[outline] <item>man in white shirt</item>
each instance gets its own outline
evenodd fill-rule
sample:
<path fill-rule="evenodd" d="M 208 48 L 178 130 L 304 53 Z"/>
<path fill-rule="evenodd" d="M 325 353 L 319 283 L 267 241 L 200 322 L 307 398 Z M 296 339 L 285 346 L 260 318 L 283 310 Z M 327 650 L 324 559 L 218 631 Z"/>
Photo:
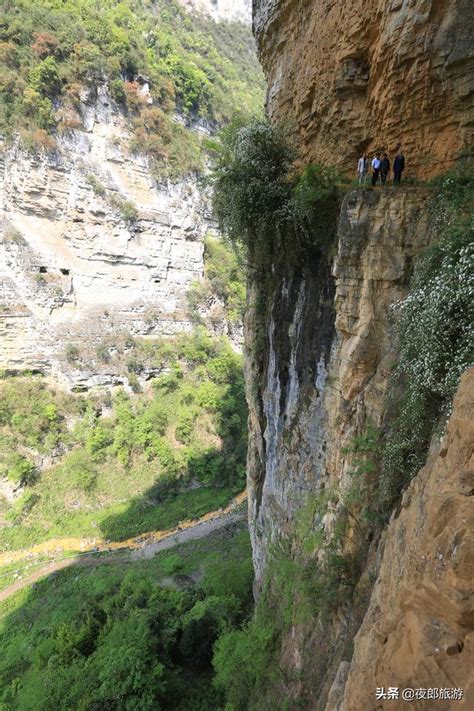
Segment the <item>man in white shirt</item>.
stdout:
<path fill-rule="evenodd" d="M 380 156 L 377 152 L 374 157 L 371 164 L 372 170 L 372 179 L 371 183 L 373 187 L 376 185 L 378 181 L 380 170 L 381 161 L 380 160 Z"/>
<path fill-rule="evenodd" d="M 358 169 L 357 167 L 358 179 L 359 185 L 363 185 L 365 183 L 365 179 L 368 172 L 368 167 L 369 161 L 367 155 L 363 154 L 358 161 Z"/>

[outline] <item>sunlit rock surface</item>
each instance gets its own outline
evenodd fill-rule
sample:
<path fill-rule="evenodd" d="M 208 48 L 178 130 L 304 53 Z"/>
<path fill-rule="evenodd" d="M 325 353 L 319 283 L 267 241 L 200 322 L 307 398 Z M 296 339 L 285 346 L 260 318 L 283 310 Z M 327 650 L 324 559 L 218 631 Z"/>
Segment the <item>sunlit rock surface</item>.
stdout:
<path fill-rule="evenodd" d="M 203 270 L 204 234 L 215 227 L 210 215 L 208 197 L 191 178 L 174 184 L 156 181 L 145 156 L 131 155 L 128 149 L 129 130 L 125 119 L 109 99 L 105 87 L 99 87 L 97 94 L 91 93 L 81 107 L 83 125 L 59 137 L 57 151 L 31 155 L 15 145 L 6 149 L 1 156 L 0 191 L 2 227 L 1 258 L 0 368 L 49 372 L 69 384 L 115 382 L 113 363 L 105 368 L 94 362 L 96 346 L 105 338 L 118 334 L 145 335 L 170 335 L 192 329 L 185 295 L 191 283 L 201 277 Z M 79 372 L 65 361 L 64 354 L 68 343 L 76 344 L 83 354 L 90 354 L 89 363 Z"/>
<path fill-rule="evenodd" d="M 383 552 L 378 577 L 363 624 L 355 640 L 355 650 L 343 696 L 327 707 L 327 711 L 353 711 L 378 709 L 380 702 L 375 699 L 374 690 L 378 687 L 420 688 L 463 689 L 463 699 L 416 700 L 416 709 L 472 709 L 474 702 L 474 686 L 472 672 L 472 661 L 474 650 L 472 582 L 474 575 L 474 512 L 472 502 L 474 490 L 474 425 L 472 417 L 474 397 L 474 369 L 470 369 L 461 380 L 443 442 L 432 453 L 427 463 L 405 493 L 399 515 L 394 516 L 384 534 L 381 546 Z"/>
<path fill-rule="evenodd" d="M 356 172 L 356 160 L 360 151 L 386 148 L 393 154 L 401 142 L 407 158 L 407 173 L 428 176 L 446 169 L 457 155 L 473 143 L 474 107 L 474 45 L 472 34 L 474 23 L 474 4 L 469 0 L 318 0 L 312 2 L 299 2 L 295 0 L 254 0 L 254 24 L 261 60 L 268 79 L 268 108 L 272 118 L 294 122 L 305 161 L 319 161 Z"/>

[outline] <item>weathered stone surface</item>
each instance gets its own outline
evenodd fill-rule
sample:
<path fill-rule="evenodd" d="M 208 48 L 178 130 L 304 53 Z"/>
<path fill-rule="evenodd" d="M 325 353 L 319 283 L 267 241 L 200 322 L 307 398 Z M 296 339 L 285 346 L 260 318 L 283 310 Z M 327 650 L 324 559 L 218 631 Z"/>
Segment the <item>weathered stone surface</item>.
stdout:
<path fill-rule="evenodd" d="M 307 495 L 326 486 L 342 488 L 352 459 L 343 450 L 368 422 L 379 427 L 385 414 L 383 400 L 394 355 L 390 308 L 405 295 L 413 258 L 431 240 L 426 205 L 428 194 L 421 190 L 390 190 L 386 192 L 357 190 L 348 194 L 342 204 L 339 228 L 339 247 L 331 276 L 319 262 L 309 263 L 302 274 L 295 276 L 291 271 L 279 281 L 273 299 L 272 318 L 267 325 L 269 336 L 261 405 L 255 395 L 260 374 L 250 359 L 247 365 L 247 380 L 250 405 L 249 496 L 250 525 L 257 580 L 261 580 L 270 545 L 294 533 L 296 516 Z M 252 305 L 257 301 L 258 283 L 250 286 L 250 305 L 246 326 L 249 348 L 258 336 Z"/>
<path fill-rule="evenodd" d="M 328 490 L 342 494 L 352 483 L 353 455 L 350 445 L 368 426 L 380 429 L 386 415 L 388 379 L 395 358 L 392 307 L 406 295 L 414 259 L 431 241 L 428 205 L 429 195 L 426 190 L 389 190 L 383 191 L 354 190 L 346 195 L 341 208 L 338 232 L 338 248 L 331 274 L 324 266 L 325 260 L 307 260 L 301 272 L 290 266 L 276 281 L 267 323 L 268 335 L 263 358 L 248 357 L 246 371 L 250 416 L 248 475 L 250 528 L 258 591 L 275 544 L 296 555 L 304 543 L 299 539 L 299 515 L 308 498 Z M 331 620 L 292 624 L 282 637 L 280 667 L 287 682 L 278 691 L 303 708 L 324 709 L 328 697 L 340 699 L 348 660 L 346 651 L 366 609 L 342 608 Z M 251 354 L 256 352 L 255 342 L 261 340 L 262 323 L 257 310 L 259 282 L 250 285 L 246 330 L 247 345 Z M 338 509 L 335 505 L 316 526 L 330 537 Z M 367 576 L 361 584 L 361 599 L 366 599 Z M 370 549 L 370 540 L 357 540 L 356 545 Z M 347 545 L 352 546 L 350 533 Z"/>
<path fill-rule="evenodd" d="M 327 711 L 353 711 L 379 709 L 381 702 L 375 699 L 376 687 L 423 688 L 461 688 L 465 692 L 462 700 L 417 700 L 411 705 L 416 709 L 472 709 L 474 705 L 474 682 L 472 672 L 472 662 L 474 651 L 474 597 L 472 587 L 474 575 L 474 504 L 474 423 L 472 417 L 474 401 L 474 369 L 470 369 L 462 378 L 444 439 L 405 493 L 399 515 L 393 517 L 384 534 L 381 544 L 383 554 L 378 576 L 364 621 L 355 640 L 355 650 L 343 698 L 327 706 Z"/>
<path fill-rule="evenodd" d="M 192 328 L 187 308 L 186 293 L 191 283 L 199 279 L 203 271 L 203 236 L 215 227 L 210 215 L 208 197 L 191 178 L 176 184 L 157 184 L 151 173 L 146 157 L 128 153 L 128 124 L 101 86 L 95 96 L 85 96 L 81 109 L 82 126 L 59 138 L 58 151 L 31 156 L 16 145 L 5 150 L 0 168 L 1 256 L 0 368 L 40 370 L 51 373 L 60 381 L 70 385 L 116 382 L 113 364 L 101 365 L 95 356 L 95 349 L 102 339 L 120 333 L 136 335 L 171 335 Z M 64 353 L 68 343 L 77 344 L 83 353 L 89 353 L 88 365 L 78 370 L 65 362 Z M 138 219 L 127 219 L 123 203 L 132 205 Z"/>
<path fill-rule="evenodd" d="M 275 289 L 262 317 L 261 287 L 257 280 L 250 285 L 246 332 L 250 355 L 246 368 L 250 415 L 248 484 L 250 526 L 258 589 L 274 544 L 285 543 L 280 550 L 317 568 L 318 547 L 303 556 L 299 513 L 307 498 L 329 490 L 335 494 L 326 514 L 314 522 L 314 530 L 329 541 L 339 512 L 352 519 L 341 543 L 342 554 L 361 553 L 353 597 L 306 622 L 295 619 L 281 635 L 280 676 L 273 698 L 285 698 L 289 708 L 337 711 L 383 708 L 375 703 L 376 686 L 451 687 L 467 685 L 467 669 L 472 660 L 472 601 L 468 601 L 467 577 L 472 577 L 472 550 L 465 544 L 469 522 L 467 514 L 470 498 L 461 493 L 461 480 L 472 468 L 472 432 L 465 423 L 468 397 L 472 406 L 472 375 L 463 381 L 447 437 L 451 454 L 439 454 L 439 471 L 433 459 L 408 490 L 400 518 L 391 522 L 380 547 L 375 535 L 357 521 L 358 509 L 347 510 L 344 494 L 353 482 L 354 455 L 349 446 L 368 427 L 384 429 L 390 371 L 396 358 L 392 306 L 405 296 L 415 258 L 432 241 L 428 191 L 411 188 L 351 192 L 345 197 L 340 216 L 338 248 L 331 277 L 307 261 L 297 279 L 291 260 L 271 272 Z M 293 126 L 304 163 L 321 162 L 355 172 L 358 153 L 385 148 L 392 154 L 401 143 L 407 159 L 407 174 L 428 177 L 446 170 L 459 153 L 472 151 L 473 113 L 473 5 L 467 0 L 254 0 L 254 28 L 268 82 L 267 108 L 271 118 Z M 369 605 L 372 583 L 380 568 L 380 576 L 358 639 L 352 667 L 352 642 Z M 332 294 L 335 285 L 334 304 L 324 306 L 323 293 Z M 465 700 L 459 708 L 471 708 L 474 702 Z"/>
<path fill-rule="evenodd" d="M 259 370 L 255 360 L 247 357 L 246 376 L 250 416 L 249 435 L 248 478 L 250 528 L 257 588 L 261 582 L 271 546 L 288 539 L 294 530 L 295 518 L 309 491 L 313 490 L 321 476 L 321 467 L 324 457 L 324 413 L 321 404 L 334 329 L 334 287 L 328 264 L 309 254 L 305 267 L 288 268 L 287 274 L 275 280 L 275 288 L 271 297 L 270 316 L 266 324 L 256 323 L 255 306 L 259 299 L 259 283 L 249 284 L 249 306 L 246 318 L 246 343 L 252 353 L 263 336 L 259 329 L 265 328 L 267 341 L 263 369 Z"/>
<path fill-rule="evenodd" d="M 428 191 L 409 189 L 405 191 L 371 192 L 355 191 L 347 195 L 342 206 L 339 228 L 339 248 L 333 268 L 336 284 L 335 306 L 337 335 L 333 348 L 324 403 L 327 429 L 325 467 L 327 480 L 339 490 L 348 484 L 348 471 L 352 465 L 352 458 L 345 451 L 353 437 L 361 432 L 364 427 L 380 428 L 385 415 L 385 398 L 392 366 L 396 358 L 392 307 L 405 296 L 414 258 L 430 243 L 431 233 L 427 203 L 429 196 Z"/>
<path fill-rule="evenodd" d="M 428 176 L 446 169 L 458 152 L 472 145 L 474 118 L 474 43 L 472 35 L 474 24 L 474 5 L 469 0 L 326 0 L 254 0 L 254 26 L 261 58 L 268 80 L 268 107 L 271 117 L 295 121 L 305 162 L 316 161 L 341 165 L 346 170 L 355 173 L 357 155 L 363 150 L 388 149 L 392 154 L 401 142 L 407 157 L 407 173 Z"/>

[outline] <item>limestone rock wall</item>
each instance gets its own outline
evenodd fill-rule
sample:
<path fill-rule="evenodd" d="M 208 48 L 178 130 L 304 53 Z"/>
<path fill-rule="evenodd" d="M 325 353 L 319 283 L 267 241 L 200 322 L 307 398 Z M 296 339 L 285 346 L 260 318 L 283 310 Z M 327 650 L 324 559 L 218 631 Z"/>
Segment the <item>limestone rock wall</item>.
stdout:
<path fill-rule="evenodd" d="M 472 418 L 474 391 L 474 369 L 470 369 L 462 378 L 444 439 L 405 493 L 399 515 L 394 517 L 385 532 L 381 544 L 383 552 L 376 582 L 365 619 L 356 637 L 354 654 L 342 698 L 335 695 L 326 710 L 355 711 L 381 708 L 373 693 L 377 687 L 422 688 L 462 688 L 464 693 L 462 700 L 439 699 L 435 701 L 420 698 L 414 702 L 416 709 L 471 709 L 474 704 L 474 684 L 472 674 L 472 660 L 474 652 L 474 618 L 472 588 L 474 572 L 474 513 L 472 503 L 474 488 L 474 426 Z"/>
<path fill-rule="evenodd" d="M 396 359 L 392 306 L 405 297 L 415 258 L 432 240 L 427 190 L 400 190 L 348 192 L 341 207 L 338 234 L 338 249 L 330 275 L 323 263 L 306 259 L 303 268 L 290 267 L 275 279 L 266 320 L 267 338 L 263 357 L 249 359 L 246 372 L 250 409 L 250 433 L 248 477 L 250 527 L 258 593 L 269 560 L 278 549 L 298 559 L 305 544 L 300 535 L 300 514 L 309 497 L 325 491 L 338 492 L 338 500 L 313 528 L 330 537 L 337 519 L 340 503 L 353 481 L 354 456 L 350 444 L 370 426 L 379 431 L 384 429 L 390 371 Z M 351 604 L 342 604 L 332 616 L 293 622 L 283 633 L 279 666 L 282 676 L 275 695 L 289 699 L 290 707 L 332 711 L 355 711 L 378 708 L 374 691 L 379 686 L 464 688 L 467 696 L 472 648 L 472 547 L 469 534 L 474 523 L 472 508 L 472 428 L 468 419 L 474 396 L 474 370 L 462 381 L 445 441 L 405 493 L 399 516 L 396 511 L 380 542 L 372 539 L 368 529 L 355 522 L 344 543 L 345 551 L 358 550 L 366 561 Z M 262 332 L 257 308 L 260 285 L 257 281 L 249 290 L 250 307 L 246 322 L 247 345 L 253 355 Z M 361 627 L 352 657 L 352 641 L 362 621 Z M 431 708 L 422 704 L 413 708 Z"/>
<path fill-rule="evenodd" d="M 472 151 L 474 116 L 474 43 L 473 39 L 474 5 L 469 0 L 296 0 L 254 0 L 254 24 L 261 60 L 268 79 L 268 110 L 272 117 L 294 121 L 305 161 L 319 161 L 329 164 L 338 164 L 348 172 L 355 172 L 357 155 L 362 151 L 385 148 L 393 154 L 398 144 L 402 143 L 407 159 L 407 174 L 426 177 L 445 170 L 460 151 Z"/>
<path fill-rule="evenodd" d="M 128 148 L 129 133 L 125 118 L 109 98 L 103 85 L 96 93 L 85 96 L 81 109 L 82 125 L 59 137 L 57 151 L 29 154 L 16 145 L 4 149 L 0 163 L 1 255 L 0 312 L 0 368 L 41 370 L 52 374 L 69 385 L 113 382 L 117 380 L 113 364 L 101 365 L 94 352 L 104 338 L 120 332 L 135 335 L 169 335 L 191 329 L 185 294 L 191 283 L 201 277 L 203 270 L 203 236 L 214 227 L 209 211 L 208 196 L 190 179 L 177 184 L 158 184 L 152 175 L 146 157 L 130 155 Z M 89 356 L 81 369 L 72 368 L 65 358 L 67 343 L 73 343 Z"/>
<path fill-rule="evenodd" d="M 251 277 L 246 330 L 248 357 L 246 373 L 250 415 L 248 477 L 250 527 L 258 593 L 269 558 L 277 550 L 311 565 L 319 553 L 303 550 L 298 517 L 307 498 L 333 490 L 337 495 L 321 520 L 314 520 L 315 531 L 329 541 L 340 512 L 352 518 L 343 543 L 344 553 L 364 553 L 352 604 L 342 603 L 330 615 L 288 625 L 281 640 L 280 677 L 273 698 L 285 698 L 289 708 L 334 711 L 375 709 L 376 686 L 454 686 L 466 684 L 472 626 L 472 609 L 465 580 L 472 575 L 472 554 L 467 543 L 471 438 L 465 419 L 469 401 L 472 409 L 472 374 L 464 379 L 444 446 L 408 489 L 399 518 L 393 518 L 380 545 L 368 528 L 357 524 L 357 511 L 348 511 L 344 501 L 355 462 L 349 444 L 369 426 L 382 431 L 387 417 L 385 395 L 396 356 L 392 306 L 405 297 L 415 259 L 432 241 L 428 190 L 414 188 L 388 189 L 356 190 L 345 195 L 339 218 L 337 251 L 330 270 L 310 254 L 298 268 L 288 260 L 269 266 L 271 289 Z M 355 172 L 359 152 L 385 148 L 392 155 L 401 143 L 407 159 L 407 175 L 426 178 L 445 171 L 459 154 L 472 152 L 473 112 L 473 49 L 474 5 L 463 0 L 253 0 L 254 29 L 268 84 L 267 109 L 271 118 L 292 125 L 303 163 L 320 162 Z M 353 639 L 362 621 L 361 629 L 352 654 Z"/>
<path fill-rule="evenodd" d="M 389 377 L 397 355 L 393 328 L 394 320 L 393 307 L 405 297 L 416 256 L 430 244 L 432 235 L 428 206 L 429 192 L 421 189 L 408 189 L 400 191 L 372 192 L 355 191 L 345 196 L 340 213 L 338 251 L 332 268 L 336 284 L 335 301 L 335 324 L 336 336 L 332 349 L 324 400 L 326 426 L 325 473 L 328 482 L 339 490 L 344 490 L 350 483 L 348 472 L 352 466 L 352 455 L 346 451 L 354 437 L 369 426 L 378 430 L 383 426 L 385 415 L 385 397 L 389 384 Z"/>
<path fill-rule="evenodd" d="M 391 307 L 405 296 L 414 258 L 430 241 L 430 230 L 426 207 L 428 196 L 424 190 L 376 192 L 358 190 L 347 194 L 341 209 L 338 253 L 331 273 L 320 261 L 310 261 L 300 273 L 289 270 L 276 282 L 266 327 L 268 331 L 268 348 L 265 353 L 263 371 L 258 372 L 252 358 L 247 365 L 247 378 L 250 407 L 249 497 L 250 524 L 257 581 L 261 581 L 269 551 L 278 540 L 288 539 L 295 530 L 297 514 L 308 495 L 326 487 L 343 488 L 351 461 L 344 449 L 355 435 L 360 434 L 367 422 L 378 428 L 384 417 L 383 400 L 394 355 L 391 328 Z M 250 307 L 246 322 L 247 340 L 250 350 L 259 334 L 251 304 L 257 301 L 258 283 L 250 288 Z"/>
<path fill-rule="evenodd" d="M 272 547 L 282 541 L 288 541 L 295 528 L 295 518 L 309 491 L 313 490 L 322 475 L 325 435 L 324 410 L 322 406 L 331 347 L 334 335 L 334 284 L 327 264 L 318 260 L 317 256 L 309 254 L 305 265 L 290 268 L 275 279 L 273 290 L 269 296 L 268 313 L 263 321 L 256 317 L 256 305 L 262 300 L 260 279 L 249 285 L 249 302 L 245 325 L 247 349 L 255 355 L 264 335 L 267 342 L 262 357 L 247 356 L 246 377 L 250 416 L 248 462 L 249 521 L 257 589 L 260 585 Z"/>

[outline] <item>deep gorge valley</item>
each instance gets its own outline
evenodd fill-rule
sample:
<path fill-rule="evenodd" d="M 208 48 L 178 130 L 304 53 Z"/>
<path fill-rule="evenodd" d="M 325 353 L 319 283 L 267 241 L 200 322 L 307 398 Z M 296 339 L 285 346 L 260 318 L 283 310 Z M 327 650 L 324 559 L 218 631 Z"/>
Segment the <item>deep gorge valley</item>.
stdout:
<path fill-rule="evenodd" d="M 404 690 L 413 690 L 412 709 L 472 709 L 473 615 L 473 255 L 472 244 L 473 10 L 466 0 L 335 0 L 238 0 L 3 0 L 0 22 L 0 196 L 2 288 L 0 298 L 0 711 L 167 709 L 181 711 L 365 711 L 405 707 Z M 407 165 L 399 185 L 357 179 L 358 157 L 387 153 L 392 161 L 402 148 Z"/>

